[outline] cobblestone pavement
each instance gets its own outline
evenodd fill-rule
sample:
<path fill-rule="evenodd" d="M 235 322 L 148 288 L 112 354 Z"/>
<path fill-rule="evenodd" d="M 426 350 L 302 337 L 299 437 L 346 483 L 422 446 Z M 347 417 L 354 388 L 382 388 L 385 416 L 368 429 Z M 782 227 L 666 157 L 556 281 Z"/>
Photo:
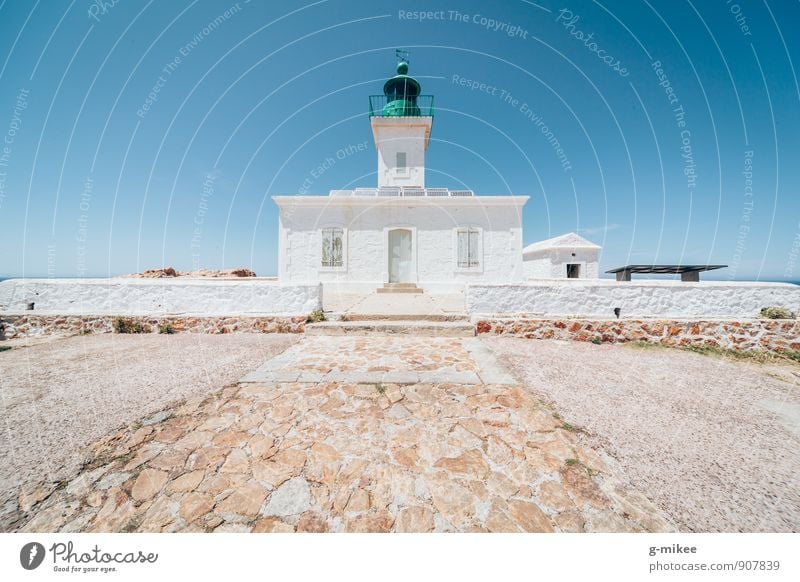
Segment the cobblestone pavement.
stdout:
<path fill-rule="evenodd" d="M 491 351 L 479 340 L 400 337 L 307 337 L 238 384 L 187 402 L 106 437 L 91 446 L 90 459 L 75 478 L 67 482 L 30 484 L 20 491 L 17 521 L 10 529 L 30 532 L 77 531 L 370 532 L 488 531 L 492 532 L 671 531 L 675 528 L 662 512 L 626 484 L 613 459 L 583 444 L 580 430 L 566 423 L 520 386 L 497 364 Z"/>

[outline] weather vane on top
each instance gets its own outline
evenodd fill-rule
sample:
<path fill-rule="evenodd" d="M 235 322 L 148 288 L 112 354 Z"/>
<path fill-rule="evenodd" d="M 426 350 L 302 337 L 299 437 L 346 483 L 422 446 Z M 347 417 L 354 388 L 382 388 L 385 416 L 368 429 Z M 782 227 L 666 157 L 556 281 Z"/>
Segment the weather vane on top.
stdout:
<path fill-rule="evenodd" d="M 410 64 L 410 62 L 408 58 L 409 52 L 404 50 L 398 49 L 396 49 L 395 52 L 397 58 L 402 61 L 406 63 Z"/>

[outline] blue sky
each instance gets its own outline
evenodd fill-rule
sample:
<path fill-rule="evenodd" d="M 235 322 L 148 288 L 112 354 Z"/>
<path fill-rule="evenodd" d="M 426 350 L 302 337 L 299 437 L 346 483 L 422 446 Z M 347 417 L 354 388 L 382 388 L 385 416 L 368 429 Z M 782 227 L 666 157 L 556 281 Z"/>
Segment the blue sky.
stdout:
<path fill-rule="evenodd" d="M 427 185 L 471 189 L 480 194 L 530 194 L 524 217 L 525 244 L 573 230 L 604 246 L 601 269 L 632 263 L 722 263 L 732 265 L 718 278 L 800 279 L 800 88 L 800 39 L 790 26 L 800 21 L 800 3 L 794 1 L 654 0 L 450 2 L 321 1 L 317 2 L 76 0 L 0 1 L 0 276 L 105 276 L 170 265 L 179 269 L 248 267 L 265 276 L 276 272 L 277 212 L 269 196 L 374 185 L 376 162 L 367 113 L 368 100 L 394 72 L 396 47 L 410 51 L 410 72 L 435 99 L 436 113 L 427 161 Z"/>

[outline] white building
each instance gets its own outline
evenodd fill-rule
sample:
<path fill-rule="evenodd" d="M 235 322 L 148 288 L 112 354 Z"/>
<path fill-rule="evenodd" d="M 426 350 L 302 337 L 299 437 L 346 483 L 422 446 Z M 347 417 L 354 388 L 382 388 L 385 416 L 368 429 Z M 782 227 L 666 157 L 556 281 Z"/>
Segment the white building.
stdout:
<path fill-rule="evenodd" d="M 574 233 L 569 233 L 559 236 L 530 244 L 523 249 L 523 272 L 526 279 L 560 279 L 567 278 L 598 279 L 598 257 L 601 247 Z"/>
<path fill-rule="evenodd" d="M 465 283 L 508 283 L 522 281 L 522 210 L 528 196 L 476 196 L 470 191 L 425 187 L 425 153 L 428 147 L 433 117 L 432 96 L 420 95 L 419 83 L 407 75 L 408 63 L 400 62 L 397 75 L 384 84 L 384 95 L 370 97 L 370 119 L 377 152 L 378 187 L 331 191 L 328 196 L 273 196 L 279 208 L 279 280 L 284 283 L 333 282 L 356 291 L 370 291 L 382 286 L 390 289 L 397 283 L 408 289 L 412 284 L 429 291 L 447 291 L 461 289 Z"/>

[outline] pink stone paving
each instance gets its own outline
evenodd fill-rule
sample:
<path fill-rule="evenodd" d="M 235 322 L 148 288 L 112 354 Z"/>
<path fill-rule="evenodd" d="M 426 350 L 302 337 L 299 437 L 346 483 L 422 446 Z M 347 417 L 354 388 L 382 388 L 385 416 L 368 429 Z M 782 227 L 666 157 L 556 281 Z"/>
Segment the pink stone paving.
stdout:
<path fill-rule="evenodd" d="M 91 459 L 74 479 L 59 484 L 35 483 L 21 489 L 17 520 L 12 530 L 31 532 L 123 531 L 170 532 L 429 532 L 433 531 L 492 532 L 671 531 L 675 528 L 659 509 L 625 483 L 613 459 L 582 444 L 580 431 L 565 423 L 498 368 L 492 354 L 475 346 L 479 340 L 434 338 L 306 338 L 239 383 L 171 409 L 150 425 L 135 424 L 98 441 L 91 448 Z M 298 375 L 295 381 L 258 381 L 260 375 Z M 437 374 L 438 382 L 421 382 L 425 374 Z M 384 381 L 392 372 L 401 378 L 394 382 Z M 341 374 L 340 380 L 329 381 L 331 374 Z"/>

